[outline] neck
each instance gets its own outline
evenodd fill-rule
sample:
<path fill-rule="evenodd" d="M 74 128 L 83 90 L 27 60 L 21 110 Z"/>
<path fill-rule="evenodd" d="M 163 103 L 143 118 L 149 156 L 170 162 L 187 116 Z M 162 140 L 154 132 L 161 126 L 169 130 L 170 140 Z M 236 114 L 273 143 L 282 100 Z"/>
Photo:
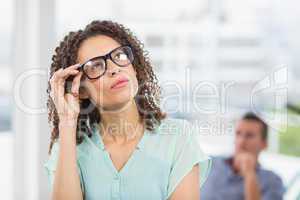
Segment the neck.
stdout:
<path fill-rule="evenodd" d="M 107 139 L 111 139 L 115 141 L 119 140 L 123 142 L 125 138 L 125 141 L 136 138 L 137 137 L 142 133 L 144 132 L 144 127 L 139 114 L 135 101 L 133 100 L 127 108 L 119 112 L 107 112 L 101 113 L 101 118 L 100 127 L 102 135 Z"/>

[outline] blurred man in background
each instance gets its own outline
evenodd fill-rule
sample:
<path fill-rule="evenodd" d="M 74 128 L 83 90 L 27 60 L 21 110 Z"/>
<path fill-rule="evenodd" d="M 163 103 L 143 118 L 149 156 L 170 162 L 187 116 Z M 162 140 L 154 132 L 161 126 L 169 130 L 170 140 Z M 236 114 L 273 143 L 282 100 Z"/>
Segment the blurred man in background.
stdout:
<path fill-rule="evenodd" d="M 217 200 L 221 199 L 236 200 L 256 200 L 260 199 L 267 200 L 281 200 L 283 197 L 284 190 L 281 178 L 273 172 L 263 169 L 258 162 L 258 158 L 261 151 L 267 147 L 267 136 L 268 128 L 265 122 L 253 113 L 246 113 L 243 117 L 237 124 L 235 132 L 235 150 L 232 156 L 224 158 L 214 158 L 211 172 L 201 191 L 201 200 Z"/>

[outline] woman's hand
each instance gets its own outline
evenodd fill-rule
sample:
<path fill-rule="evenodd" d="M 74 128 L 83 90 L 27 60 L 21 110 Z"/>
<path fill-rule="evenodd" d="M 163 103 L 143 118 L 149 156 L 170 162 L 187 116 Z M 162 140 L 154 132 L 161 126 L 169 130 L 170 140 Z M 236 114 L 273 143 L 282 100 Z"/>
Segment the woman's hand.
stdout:
<path fill-rule="evenodd" d="M 80 109 L 79 100 L 79 91 L 80 81 L 82 74 L 82 72 L 80 72 L 76 69 L 81 65 L 77 64 L 73 65 L 66 68 L 65 69 L 61 68 L 55 72 L 50 80 L 50 84 L 51 88 L 50 96 L 52 99 L 55 105 L 60 121 L 77 122 L 77 120 L 79 113 Z M 66 79 L 70 76 L 75 76 L 72 83 L 71 93 L 65 93 L 65 83 Z"/>
<path fill-rule="evenodd" d="M 50 86 L 51 88 L 50 95 L 55 105 L 59 118 L 59 146 L 60 144 L 58 158 L 53 184 L 53 190 L 51 199 L 56 200 L 71 199 L 82 200 L 83 198 L 82 192 L 80 184 L 80 179 L 77 164 L 76 136 L 77 122 L 78 117 L 80 109 L 79 98 L 79 89 L 82 72 L 79 72 L 77 69 L 79 65 L 74 65 L 67 68 L 57 70 L 53 75 L 50 80 Z M 71 93 L 65 93 L 65 85 L 66 79 L 71 76 L 74 76 L 72 83 Z M 66 189 L 61 189 L 67 185 L 69 187 Z"/>

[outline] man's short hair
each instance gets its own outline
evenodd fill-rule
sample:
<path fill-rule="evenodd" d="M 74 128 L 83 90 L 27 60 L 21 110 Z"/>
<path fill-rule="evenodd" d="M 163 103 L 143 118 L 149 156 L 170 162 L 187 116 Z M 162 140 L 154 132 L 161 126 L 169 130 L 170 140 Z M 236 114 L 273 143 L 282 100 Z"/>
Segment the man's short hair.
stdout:
<path fill-rule="evenodd" d="M 249 120 L 253 121 L 258 122 L 262 125 L 261 134 L 263 140 L 267 140 L 268 136 L 268 127 L 267 125 L 262 119 L 252 112 L 247 112 L 247 113 L 243 115 L 242 120 Z"/>

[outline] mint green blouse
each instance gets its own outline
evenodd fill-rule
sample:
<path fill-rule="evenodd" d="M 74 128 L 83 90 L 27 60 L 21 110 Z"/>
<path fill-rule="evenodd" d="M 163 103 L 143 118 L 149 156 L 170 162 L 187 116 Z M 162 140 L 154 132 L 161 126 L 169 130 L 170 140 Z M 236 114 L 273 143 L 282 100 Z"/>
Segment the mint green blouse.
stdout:
<path fill-rule="evenodd" d="M 77 146 L 77 165 L 81 183 L 81 187 L 86 200 L 97 200 L 101 199 L 106 200 L 165 200 L 169 198 L 176 187 L 180 182 L 191 170 L 194 165 L 199 163 L 200 183 L 201 188 L 206 179 L 211 167 L 211 158 L 205 155 L 202 151 L 198 143 L 197 136 L 197 132 L 188 121 L 179 119 L 173 119 L 167 118 L 162 121 L 161 125 L 156 127 L 153 131 L 146 130 L 129 159 L 121 170 L 117 171 L 113 164 L 109 154 L 106 150 L 97 126 L 93 126 L 93 136 L 90 138 L 85 134 L 83 142 Z M 52 190 L 59 149 L 59 139 L 54 145 L 50 155 L 44 165 L 49 179 L 50 189 Z"/>

